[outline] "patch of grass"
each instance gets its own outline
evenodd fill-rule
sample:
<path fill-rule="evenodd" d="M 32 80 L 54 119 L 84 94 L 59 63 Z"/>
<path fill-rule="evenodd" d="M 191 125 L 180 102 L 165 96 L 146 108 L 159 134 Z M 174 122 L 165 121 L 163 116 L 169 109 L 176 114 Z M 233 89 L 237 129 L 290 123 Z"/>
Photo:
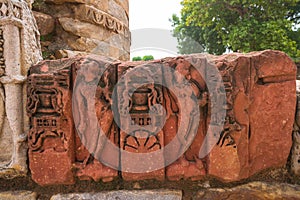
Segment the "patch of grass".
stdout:
<path fill-rule="evenodd" d="M 42 56 L 44 61 L 45 60 L 51 59 L 51 56 L 53 56 L 53 53 L 49 51 L 42 51 Z"/>

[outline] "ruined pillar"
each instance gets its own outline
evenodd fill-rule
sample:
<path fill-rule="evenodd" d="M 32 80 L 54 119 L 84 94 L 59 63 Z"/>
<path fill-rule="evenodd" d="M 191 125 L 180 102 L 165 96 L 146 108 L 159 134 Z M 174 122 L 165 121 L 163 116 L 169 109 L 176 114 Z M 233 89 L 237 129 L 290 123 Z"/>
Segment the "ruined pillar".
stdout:
<path fill-rule="evenodd" d="M 0 81 L 1 85 L 0 122 L 1 151 L 4 152 L 10 151 L 11 155 L 1 158 L 0 172 L 0 176 L 10 177 L 9 178 L 21 175 L 26 175 L 27 171 L 27 155 L 26 134 L 28 130 L 28 120 L 25 109 L 26 95 L 25 84 L 27 72 L 31 65 L 37 63 L 41 58 L 41 54 L 39 40 L 39 33 L 33 16 L 26 2 L 27 1 L 18 1 L 4 0 L 0 2 L 0 60 L 1 68 Z"/>

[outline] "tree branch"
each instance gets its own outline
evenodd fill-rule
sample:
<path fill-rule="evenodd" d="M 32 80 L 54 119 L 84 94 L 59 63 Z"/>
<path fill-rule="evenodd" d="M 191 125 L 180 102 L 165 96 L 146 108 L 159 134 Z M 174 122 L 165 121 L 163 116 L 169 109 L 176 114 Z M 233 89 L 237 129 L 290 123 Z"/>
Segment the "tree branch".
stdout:
<path fill-rule="evenodd" d="M 230 3 L 224 2 L 223 1 L 224 6 L 228 9 L 232 11 L 238 12 L 237 13 L 242 17 L 248 12 L 248 8 L 245 8 L 241 6 L 243 5 L 238 6 L 234 6 L 229 4 Z"/>

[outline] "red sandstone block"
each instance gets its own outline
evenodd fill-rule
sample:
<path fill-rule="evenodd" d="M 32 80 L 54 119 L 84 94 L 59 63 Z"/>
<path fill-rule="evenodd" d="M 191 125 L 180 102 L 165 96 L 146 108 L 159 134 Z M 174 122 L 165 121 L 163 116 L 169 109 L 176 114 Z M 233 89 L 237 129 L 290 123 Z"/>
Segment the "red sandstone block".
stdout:
<path fill-rule="evenodd" d="M 293 126 L 296 101 L 295 83 L 296 67 L 288 56 L 278 51 L 265 51 L 246 54 L 232 54 L 220 56 L 213 56 L 198 54 L 146 62 L 131 62 L 121 63 L 97 56 L 43 62 L 31 68 L 28 80 L 28 101 L 27 110 L 30 117 L 29 148 L 29 164 L 33 179 L 41 185 L 58 184 L 72 184 L 76 176 L 82 180 L 110 181 L 118 176 L 118 171 L 122 171 L 122 178 L 126 180 L 162 179 L 176 180 L 185 179 L 198 180 L 208 175 L 214 176 L 224 181 L 235 181 L 247 178 L 261 170 L 286 164 L 292 141 L 291 135 Z M 102 132 L 97 129 L 101 126 Z"/>

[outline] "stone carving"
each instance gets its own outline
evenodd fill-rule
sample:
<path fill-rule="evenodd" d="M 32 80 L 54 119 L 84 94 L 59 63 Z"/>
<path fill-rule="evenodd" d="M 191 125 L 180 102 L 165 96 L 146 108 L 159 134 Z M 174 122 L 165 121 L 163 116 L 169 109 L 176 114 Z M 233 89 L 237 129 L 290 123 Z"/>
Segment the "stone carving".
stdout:
<path fill-rule="evenodd" d="M 136 66 L 131 66 L 129 62 L 129 65 L 119 65 L 119 77 L 117 89 L 119 96 L 118 100 L 119 104 L 120 122 L 120 148 L 126 152 L 135 153 L 147 153 L 161 150 L 164 145 L 164 134 L 161 129 L 163 124 L 163 114 L 162 110 L 158 105 L 162 105 L 163 98 L 162 87 L 157 84 L 162 82 L 162 68 L 159 64 L 156 68 L 155 64 L 143 65 L 140 71 L 130 70 Z M 151 166 L 145 166 L 145 169 L 148 169 L 149 173 L 132 173 L 132 163 L 139 163 L 143 165 L 141 160 L 137 160 L 132 157 L 132 154 L 127 154 L 123 153 L 121 156 L 121 167 L 123 179 L 128 180 L 153 179 L 164 180 L 164 169 L 162 169 L 151 171 Z M 162 154 L 154 159 L 159 162 L 164 163 L 163 155 Z M 147 84 L 143 84 L 145 80 Z"/>
<path fill-rule="evenodd" d="M 89 53 L 106 56 L 117 59 L 124 60 L 129 60 L 130 41 L 131 41 L 129 28 L 128 7 L 128 0 L 123 1 L 123 3 L 118 3 L 118 0 L 109 0 L 84 1 L 70 0 L 66 1 L 62 0 L 48 0 L 43 3 L 33 5 L 33 10 L 42 14 L 34 15 L 38 18 L 38 22 L 46 20 L 45 13 L 50 25 L 53 19 L 56 19 L 55 28 L 43 38 L 50 38 L 46 41 L 42 41 L 43 49 L 49 55 L 49 58 L 61 58 L 69 55 L 58 53 L 64 50 L 73 51 L 73 54 L 77 54 Z M 40 24 L 40 32 L 45 25 Z"/>
<path fill-rule="evenodd" d="M 2 76 L 5 72 L 5 64 L 4 51 L 3 53 L 4 48 L 4 44 L 3 31 L 4 30 L 0 29 L 0 53 L 1 51 L 0 56 L 0 71 Z"/>
<path fill-rule="evenodd" d="M 59 120 L 63 115 L 62 91 L 57 89 L 59 87 L 59 83 L 54 80 L 54 77 L 40 76 L 42 77 L 29 78 L 28 81 L 32 87 L 28 88 L 28 93 L 29 97 L 27 106 L 28 112 L 32 118 L 32 124 L 35 129 L 31 129 L 28 136 L 28 142 L 30 150 L 34 152 L 43 152 L 48 148 L 44 143 L 49 138 L 58 138 L 62 142 L 53 148 L 58 152 L 62 151 L 62 152 L 66 151 L 64 143 L 65 136 L 62 130 L 62 124 L 60 120 Z M 61 77 L 66 79 L 69 77 Z M 46 84 L 46 87 L 41 85 Z"/>
<path fill-rule="evenodd" d="M 4 2 L 1 5 L 1 16 L 4 17 L 13 17 L 19 19 L 21 19 L 21 7 L 19 3 L 19 5 L 15 3 L 16 4 L 12 4 Z"/>
<path fill-rule="evenodd" d="M 115 144 L 118 144 L 118 136 L 116 132 L 117 129 L 113 123 L 113 119 L 112 112 L 110 108 L 112 90 L 115 80 L 114 76 L 115 72 L 115 68 L 113 64 L 104 71 L 107 60 L 88 58 L 75 58 L 62 61 L 49 61 L 43 62 L 31 68 L 29 73 L 27 93 L 27 112 L 30 117 L 30 122 L 31 128 L 28 135 L 29 155 L 30 160 L 29 164 L 31 171 L 33 180 L 42 185 L 49 185 L 58 183 L 63 184 L 73 184 L 76 176 L 82 180 L 92 179 L 96 181 L 101 180 L 105 182 L 110 181 L 119 174 L 118 172 L 102 164 L 98 159 L 102 157 L 105 159 L 110 156 L 110 152 L 103 150 L 102 142 L 102 138 L 97 130 L 96 124 L 99 123 L 107 138 Z M 116 160 L 112 163 L 117 169 L 119 164 L 119 156 L 116 156 Z M 103 71 L 103 76 L 98 84 L 94 79 L 100 75 Z M 93 105 L 96 109 L 95 113 L 91 112 Z M 97 159 L 93 156 L 100 155 Z M 50 162 L 55 159 L 57 162 Z"/>
<path fill-rule="evenodd" d="M 182 178 L 187 178 L 198 179 L 205 175 L 205 170 L 202 161 L 198 158 L 199 150 L 199 145 L 202 144 L 205 133 L 201 124 L 203 124 L 205 119 L 204 116 L 204 111 L 207 104 L 207 93 L 205 85 L 200 85 L 202 80 L 196 80 L 195 76 L 191 74 L 192 69 L 193 67 L 190 62 L 181 57 L 175 59 L 166 61 L 174 71 L 172 74 L 166 74 L 165 81 L 171 81 L 167 85 L 175 91 L 171 92 L 167 90 L 164 91 L 164 96 L 166 99 L 168 118 L 164 128 L 167 134 L 166 139 L 168 142 L 176 136 L 177 142 L 180 147 L 177 152 L 173 152 L 177 157 L 183 153 L 181 148 L 185 148 L 184 144 L 191 143 L 190 147 L 184 150 L 185 152 L 179 159 L 178 161 L 167 167 L 167 175 L 170 180 L 178 180 Z M 175 122 L 177 129 L 170 129 Z M 181 126 L 181 131 L 177 128 Z M 182 106 L 186 106 L 183 110 Z M 199 121 L 197 125 L 197 123 L 195 119 Z M 198 124 L 199 126 L 198 131 L 197 130 Z M 189 143 L 193 140 L 195 142 Z M 196 133 L 196 135 L 192 134 Z"/>
<path fill-rule="evenodd" d="M 75 114 L 74 122 L 77 127 L 79 137 L 76 141 L 77 149 L 76 156 L 77 176 L 82 179 L 92 179 L 96 181 L 101 179 L 105 182 L 113 180 L 118 174 L 117 170 L 112 169 L 102 164 L 100 161 L 108 159 L 113 162 L 106 162 L 107 165 L 113 165 L 114 168 L 119 168 L 119 153 L 111 159 L 111 152 L 107 151 L 105 147 L 105 138 L 117 145 L 119 141 L 119 137 L 117 133 L 117 128 L 115 124 L 111 107 L 112 100 L 111 99 L 112 91 L 116 81 L 115 76 L 115 67 L 112 63 L 109 67 L 103 60 L 89 58 L 85 58 L 76 64 L 76 81 L 74 87 L 74 104 L 73 106 Z M 100 131 L 100 127 L 103 132 L 103 136 Z M 95 158 L 94 155 L 98 155 Z"/>
<path fill-rule="evenodd" d="M 26 95 L 23 89 L 27 71 L 31 65 L 39 61 L 41 58 L 39 39 L 39 33 L 33 16 L 26 2 L 27 1 L 0 1 L 0 84 L 1 82 L 0 91 L 1 95 L 0 108 L 0 132 L 2 136 L 9 134 L 11 134 L 11 142 L 12 154 L 10 160 L 2 161 L 5 165 L 0 165 L 0 177 L 12 178 L 16 176 L 24 176 L 27 172 L 27 162 L 26 133 L 28 130 L 28 121 L 23 100 L 26 100 Z"/>
<path fill-rule="evenodd" d="M 296 69 L 294 63 L 284 53 L 277 51 L 264 51 L 247 54 L 234 54 L 219 56 L 197 54 L 146 62 L 127 62 L 121 63 L 98 56 L 88 56 L 62 60 L 43 62 L 31 68 L 28 85 L 28 101 L 27 105 L 31 128 L 29 132 L 29 162 L 33 180 L 42 185 L 58 183 L 69 184 L 74 183 L 74 178 L 110 181 L 119 175 L 125 180 L 163 179 L 176 180 L 185 179 L 198 180 L 208 176 L 213 176 L 225 181 L 236 181 L 244 179 L 262 170 L 285 165 L 292 145 L 292 134 L 296 101 L 295 92 Z M 293 152 L 297 151 L 297 139 L 298 129 L 294 129 L 295 142 Z M 299 154 L 293 153 L 294 170 L 299 158 Z M 56 164 L 49 164 L 49 160 L 57 159 Z M 74 98 L 71 106 L 71 92 Z M 224 101 L 219 97 L 223 95 Z"/>
<path fill-rule="evenodd" d="M 78 9 L 75 10 L 75 15 L 81 16 L 80 17 L 80 18 L 88 22 L 91 22 L 97 25 L 100 25 L 119 34 L 121 34 L 125 36 L 126 38 L 130 37 L 130 35 L 129 28 L 124 24 L 115 18 L 98 9 L 97 9 L 92 6 L 85 5 L 81 5 Z"/>
<path fill-rule="evenodd" d="M 292 141 L 291 134 L 295 108 L 295 81 L 296 69 L 294 63 L 287 58 L 285 54 L 275 51 L 265 51 L 261 52 L 255 52 L 247 55 L 237 54 L 228 56 L 212 57 L 210 59 L 220 70 L 223 78 L 227 99 L 227 109 L 230 108 L 228 102 L 232 101 L 233 111 L 227 110 L 227 115 L 226 120 L 229 120 L 229 127 L 225 120 L 224 130 L 229 130 L 229 137 L 225 137 L 225 141 L 224 145 L 220 146 L 221 143 L 213 148 L 208 158 L 208 174 L 219 177 L 226 181 L 234 180 L 238 180 L 249 177 L 260 170 L 273 166 L 283 166 L 287 161 Z M 228 94 L 227 86 L 228 78 L 227 74 L 231 77 L 232 91 Z M 268 141 L 267 146 L 265 141 Z"/>
<path fill-rule="evenodd" d="M 30 118 L 30 129 L 28 135 L 29 157 L 30 161 L 29 166 L 32 171 L 32 179 L 44 185 L 51 183 L 56 183 L 63 182 L 67 184 L 74 183 L 74 179 L 72 176 L 72 164 L 74 161 L 74 136 L 73 123 L 71 111 L 71 93 L 70 88 L 71 76 L 70 65 L 53 72 L 53 66 L 49 66 L 45 61 L 38 66 L 31 68 L 29 74 L 27 92 L 27 112 Z M 41 172 L 45 174 L 42 178 L 39 176 Z M 56 175 L 52 170 L 59 172 Z M 53 160 L 59 160 L 59 162 L 53 162 Z M 38 74 L 33 73 L 38 70 Z"/>

